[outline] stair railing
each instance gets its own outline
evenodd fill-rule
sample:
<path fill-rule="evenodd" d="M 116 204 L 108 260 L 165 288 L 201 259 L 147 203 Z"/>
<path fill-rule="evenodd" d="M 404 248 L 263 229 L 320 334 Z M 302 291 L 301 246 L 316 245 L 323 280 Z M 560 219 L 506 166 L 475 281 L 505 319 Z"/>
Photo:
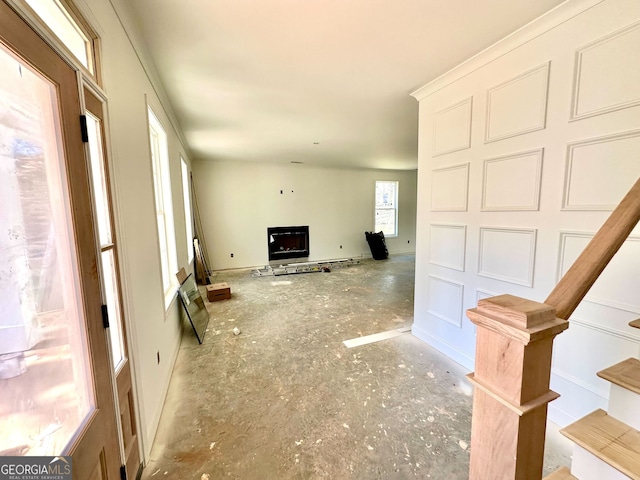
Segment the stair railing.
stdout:
<path fill-rule="evenodd" d="M 481 300 L 476 308 L 467 311 L 467 316 L 477 327 L 475 372 L 468 376 L 475 387 L 471 437 L 470 480 L 540 480 L 542 475 L 548 403 L 560 396 L 549 389 L 553 341 L 555 336 L 568 328 L 568 319 L 640 220 L 640 177 L 543 303 L 536 302 L 509 295 L 503 295 Z"/>

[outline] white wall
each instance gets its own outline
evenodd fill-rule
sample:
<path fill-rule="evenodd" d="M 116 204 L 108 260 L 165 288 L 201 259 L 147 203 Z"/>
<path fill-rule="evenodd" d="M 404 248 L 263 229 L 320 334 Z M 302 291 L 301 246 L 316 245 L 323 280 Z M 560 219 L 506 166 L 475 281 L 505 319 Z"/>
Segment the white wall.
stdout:
<path fill-rule="evenodd" d="M 111 171 L 115 200 L 117 232 L 130 355 L 133 362 L 141 429 L 140 435 L 145 457 L 149 455 L 159 420 L 181 336 L 180 302 L 174 301 L 165 313 L 154 202 L 147 115 L 147 105 L 151 106 L 166 131 L 168 138 L 178 261 L 179 266 L 187 267 L 187 256 L 182 195 L 180 157 L 189 158 L 170 110 L 158 83 L 152 84 L 150 78 L 154 78 L 151 64 L 143 65 L 140 60 L 146 56 L 140 45 L 137 52 L 131 42 L 136 42 L 134 29 L 130 40 L 122 25 L 133 25 L 125 4 L 119 4 L 119 18 L 110 1 L 106 0 L 74 1 L 100 38 L 103 87 L 108 99 L 108 123 Z"/>
<path fill-rule="evenodd" d="M 399 234 L 397 238 L 387 238 L 387 247 L 391 253 L 415 252 L 416 192 L 416 171 L 364 170 L 318 168 L 305 165 L 288 165 L 207 161 L 197 160 L 194 164 L 194 182 L 212 269 L 224 269 L 268 265 L 267 227 L 310 225 L 310 261 L 370 256 L 370 251 L 363 232 L 374 229 L 374 189 L 376 180 L 399 180 Z"/>
<path fill-rule="evenodd" d="M 472 370 L 474 361 L 475 329 L 463 313 L 481 298 L 505 292 L 542 302 L 577 255 L 640 174 L 640 22 L 640 4 L 637 0 L 573 0 L 414 93 L 420 103 L 417 253 L 414 334 Z M 570 320 L 571 328 L 556 339 L 551 386 L 563 396 L 550 406 L 550 417 L 562 425 L 598 407 L 606 408 L 608 388 L 595 372 L 630 356 L 640 355 L 640 336 L 625 324 L 640 315 L 640 231 L 638 227 Z"/>

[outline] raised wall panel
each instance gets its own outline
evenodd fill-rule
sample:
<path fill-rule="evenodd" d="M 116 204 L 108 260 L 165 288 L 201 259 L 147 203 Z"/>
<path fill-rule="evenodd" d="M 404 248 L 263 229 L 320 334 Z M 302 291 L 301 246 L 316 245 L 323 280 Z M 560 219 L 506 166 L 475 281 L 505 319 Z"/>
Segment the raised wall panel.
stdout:
<path fill-rule="evenodd" d="M 573 315 L 571 319 L 571 327 L 562 338 L 562 340 L 557 342 L 554 351 L 553 367 L 555 371 L 564 372 L 572 371 L 572 374 L 593 385 L 601 390 L 594 392 L 608 397 L 609 386 L 608 382 L 593 375 L 593 373 L 613 365 L 624 359 L 638 356 L 638 337 L 634 335 L 631 328 L 625 331 L 609 327 L 606 322 L 596 323 Z M 594 345 L 598 344 L 604 348 L 577 351 L 570 345 Z M 565 378 L 569 373 L 564 373 Z"/>
<path fill-rule="evenodd" d="M 489 90 L 487 96 L 487 107 L 485 141 L 487 143 L 523 134 L 545 128 L 549 71 L 549 62 L 498 85 Z"/>
<path fill-rule="evenodd" d="M 564 193 L 563 198 L 563 210 L 613 210 L 635 182 L 640 175 L 640 130 L 636 130 L 619 134 L 596 138 L 570 144 L 567 149 L 567 154 Z"/>
<path fill-rule="evenodd" d="M 480 232 L 479 257 L 478 275 L 496 279 L 511 283 L 532 287 L 533 285 L 536 241 L 536 229 L 529 229 L 481 227 Z"/>
<path fill-rule="evenodd" d="M 430 229 L 429 256 L 429 262 L 433 264 L 461 271 L 464 271 L 465 267 L 466 231 L 466 225 L 438 224 L 431 224 Z"/>
<path fill-rule="evenodd" d="M 431 211 L 467 211 L 468 197 L 469 163 L 463 164 L 432 170 L 431 192 Z"/>
<path fill-rule="evenodd" d="M 496 294 L 481 289 L 477 289 L 476 292 L 476 299 L 474 307 L 477 306 L 480 300 L 497 296 Z M 475 336 L 477 333 L 477 325 L 473 324 L 473 328 L 474 334 Z"/>
<path fill-rule="evenodd" d="M 454 105 L 435 113 L 434 114 L 433 151 L 433 156 L 441 155 L 465 149 L 470 148 L 471 142 L 472 96 Z"/>
<path fill-rule="evenodd" d="M 460 328 L 462 323 L 463 292 L 464 288 L 463 284 L 443 279 L 429 274 L 428 283 L 428 313 L 455 326 Z"/>
<path fill-rule="evenodd" d="M 481 211 L 538 210 L 539 205 L 543 152 L 543 148 L 535 150 L 484 160 Z"/>
<path fill-rule="evenodd" d="M 637 23 L 599 39 L 580 49 L 576 53 L 573 101 L 571 115 L 571 119 L 575 120 L 618 110 L 640 104 L 640 41 L 640 23 Z"/>
<path fill-rule="evenodd" d="M 640 282 L 640 236 L 630 236 L 624 243 L 590 290 L 585 298 L 587 301 L 640 314 L 640 298 L 638 294 Z M 577 232 L 560 232 L 560 250 L 558 265 L 558 280 L 563 276 L 593 237 L 593 233 Z"/>
<path fill-rule="evenodd" d="M 497 294 L 481 289 L 476 289 L 476 306 L 480 300 L 497 296 Z"/>

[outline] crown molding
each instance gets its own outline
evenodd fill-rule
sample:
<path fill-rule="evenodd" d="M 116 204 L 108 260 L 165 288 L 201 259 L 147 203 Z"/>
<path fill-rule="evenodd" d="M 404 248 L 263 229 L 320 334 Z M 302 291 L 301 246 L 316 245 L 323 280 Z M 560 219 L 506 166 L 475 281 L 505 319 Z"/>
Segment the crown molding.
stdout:
<path fill-rule="evenodd" d="M 137 58 L 143 71 L 147 78 L 173 130 L 178 138 L 184 153 L 189 161 L 193 161 L 194 155 L 183 131 L 158 70 L 153 57 L 147 45 L 137 18 L 130 5 L 130 0 L 105 0 L 111 7 Z M 73 0 L 89 6 L 90 0 Z"/>
<path fill-rule="evenodd" d="M 566 22 L 605 1 L 606 0 L 568 0 L 554 8 L 490 46 L 423 86 L 414 91 L 409 95 L 420 101 L 477 70 Z"/>

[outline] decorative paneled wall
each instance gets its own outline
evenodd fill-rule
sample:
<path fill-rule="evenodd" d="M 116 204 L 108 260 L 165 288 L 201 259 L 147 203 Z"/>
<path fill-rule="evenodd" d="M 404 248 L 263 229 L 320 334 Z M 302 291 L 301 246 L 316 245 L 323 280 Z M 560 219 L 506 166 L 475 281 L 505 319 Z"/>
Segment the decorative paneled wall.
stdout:
<path fill-rule="evenodd" d="M 563 208 L 569 210 L 612 210 L 623 196 L 631 187 L 640 175 L 640 130 L 627 132 L 575 142 L 568 145 Z"/>
<path fill-rule="evenodd" d="M 472 97 L 470 97 L 454 105 L 448 107 L 434 114 L 434 132 L 433 136 L 434 156 L 441 155 L 469 148 L 471 144 L 471 125 L 472 103 Z"/>
<path fill-rule="evenodd" d="M 463 314 L 481 299 L 505 292 L 542 302 L 640 175 L 640 2 L 629 0 L 578 0 L 569 2 L 412 94 L 420 101 L 416 289 L 414 334 L 471 370 L 474 364 L 475 328 Z M 557 339 L 553 363 L 552 385 L 563 397 L 550 405 L 550 417 L 562 425 L 606 403 L 608 392 L 606 384 L 595 375 L 597 371 L 630 356 L 640 357 L 640 335 L 626 324 L 640 315 L 640 228 L 636 229 L 571 318 L 571 328 Z"/>
<path fill-rule="evenodd" d="M 434 316 L 459 328 L 461 326 L 463 311 L 462 312 L 464 284 L 459 283 L 430 275 L 429 280 L 428 296 L 429 300 L 429 313 Z"/>
<path fill-rule="evenodd" d="M 637 67 L 640 62 L 640 21 L 604 36 L 576 50 L 576 63 L 573 100 L 571 118 L 575 120 L 627 108 L 640 104 L 640 72 Z"/>
<path fill-rule="evenodd" d="M 535 252 L 536 230 L 532 229 L 498 228 L 480 227 L 479 258 L 477 274 L 483 276 L 529 287 L 533 286 Z"/>
<path fill-rule="evenodd" d="M 465 270 L 466 229 L 466 225 L 435 224 L 431 224 L 431 233 L 429 245 L 429 262 L 433 264 L 461 271 Z"/>
<path fill-rule="evenodd" d="M 517 76 L 489 89 L 487 93 L 486 128 L 485 142 L 492 142 L 538 130 L 545 129 L 547 102 L 547 95 L 549 75 L 549 63 L 547 63 Z"/>
<path fill-rule="evenodd" d="M 640 277 L 638 270 L 640 266 L 640 236 L 631 235 L 585 297 L 586 301 L 616 308 L 633 313 L 640 313 L 640 295 L 638 294 L 640 286 L 637 282 Z M 564 232 L 560 233 L 560 252 L 558 266 L 558 279 L 564 274 L 593 237 L 593 233 L 575 232 Z"/>
<path fill-rule="evenodd" d="M 520 153 L 484 160 L 483 167 L 482 199 L 481 208 L 484 211 L 529 210 L 539 210 L 539 205 L 543 152 L 541 148 L 532 151 Z"/>
<path fill-rule="evenodd" d="M 463 211 L 467 211 L 468 191 L 469 163 L 462 164 L 433 170 L 432 174 L 431 191 L 431 210 L 444 212 Z"/>

